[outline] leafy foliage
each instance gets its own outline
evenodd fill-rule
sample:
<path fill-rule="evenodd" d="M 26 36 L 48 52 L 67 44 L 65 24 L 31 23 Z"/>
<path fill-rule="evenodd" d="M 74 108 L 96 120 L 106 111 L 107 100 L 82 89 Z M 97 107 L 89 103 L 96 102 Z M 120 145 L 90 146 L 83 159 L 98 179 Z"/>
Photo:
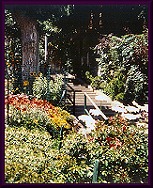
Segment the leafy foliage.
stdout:
<path fill-rule="evenodd" d="M 61 76 L 56 77 L 54 81 L 49 79 L 45 77 L 41 74 L 39 75 L 41 76 L 36 77 L 36 78 L 33 84 L 33 93 L 34 97 L 35 97 L 39 99 L 43 99 L 47 100 L 46 99 L 51 102 L 51 103 L 56 104 L 58 103 L 61 97 L 62 93 L 62 89 L 63 81 Z"/>
<path fill-rule="evenodd" d="M 99 159 L 99 164 L 98 183 L 147 183 L 148 173 L 148 139 L 146 129 L 146 125 L 138 125 L 129 123 L 119 116 L 114 117 L 110 117 L 107 123 L 102 121 L 97 122 L 95 130 L 85 137 L 82 135 L 72 131 L 66 134 L 64 132 L 64 137 L 62 143 L 62 147 L 59 152 L 57 147 L 59 144 L 58 136 L 51 139 L 50 135 L 46 131 L 35 126 L 34 130 L 24 126 L 18 127 L 6 127 L 5 138 L 6 156 L 5 161 L 5 174 L 6 182 L 13 183 L 88 183 L 92 183 L 93 172 L 95 160 Z M 54 112 L 53 116 L 58 115 L 58 112 Z"/>
<path fill-rule="evenodd" d="M 8 183 L 51 183 L 53 179 L 52 175 L 53 175 L 52 167 L 53 167 L 52 161 L 56 155 L 55 149 L 57 144 L 56 140 L 52 140 L 48 132 L 42 130 L 40 131 L 37 129 L 30 130 L 23 127 L 17 128 L 7 127 L 5 132 L 6 136 L 5 147 L 6 152 L 5 161 L 5 173 L 6 171 L 5 181 Z"/>
<path fill-rule="evenodd" d="M 147 182 L 148 172 L 148 144 L 147 135 L 145 132 L 146 127 L 138 127 L 134 124 L 130 124 L 119 116 L 113 118 L 109 118 L 108 124 L 103 122 L 99 122 L 96 126 L 96 130 L 89 134 L 87 140 L 80 135 L 68 135 L 67 139 L 64 140 L 62 151 L 66 153 L 75 158 L 78 162 L 86 164 L 89 166 L 88 172 L 86 172 L 87 178 L 84 174 L 83 182 L 89 179 L 88 181 L 92 179 L 94 163 L 97 158 L 100 162 L 98 181 L 100 183 L 126 183 Z"/>
<path fill-rule="evenodd" d="M 125 90 L 125 94 L 124 98 L 129 102 L 133 100 L 137 101 L 142 104 L 148 101 L 148 84 L 147 79 L 148 81 L 147 75 L 143 74 L 140 70 L 138 66 L 133 65 L 130 69 L 127 74 L 127 77 L 125 85 L 126 85 Z"/>
<path fill-rule="evenodd" d="M 98 76 L 94 77 L 87 72 L 86 75 L 92 86 L 93 86 L 97 89 L 102 89 L 105 93 L 110 95 L 114 99 L 130 103 L 134 100 L 140 103 L 144 103 L 148 101 L 148 32 L 146 29 L 143 34 L 139 35 L 130 34 L 121 37 L 121 38 L 109 35 L 101 39 L 100 43 L 95 47 L 95 52 L 99 55 L 96 59 L 99 64 Z"/>

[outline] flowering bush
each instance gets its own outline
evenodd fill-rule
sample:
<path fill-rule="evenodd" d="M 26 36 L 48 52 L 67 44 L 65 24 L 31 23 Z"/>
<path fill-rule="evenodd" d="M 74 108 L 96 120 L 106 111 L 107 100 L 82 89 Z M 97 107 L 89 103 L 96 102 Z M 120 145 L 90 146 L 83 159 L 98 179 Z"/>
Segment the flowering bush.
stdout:
<path fill-rule="evenodd" d="M 99 158 L 101 162 L 100 169 L 99 177 L 99 181 L 105 180 L 108 182 L 124 182 L 128 183 L 135 182 L 133 183 L 139 182 L 137 183 L 147 182 L 148 172 L 148 136 L 146 132 L 146 127 L 140 127 L 134 124 L 129 123 L 123 119 L 120 115 L 116 115 L 118 116 L 109 118 L 108 125 L 101 122 L 97 124 L 96 131 L 93 138 L 97 142 L 102 146 L 103 150 Z"/>
<path fill-rule="evenodd" d="M 64 140 L 62 149 L 63 153 L 66 153 L 77 160 L 79 163 L 83 163 L 87 165 L 86 171 L 79 182 L 88 182 L 92 180 L 94 164 L 97 159 L 100 161 L 99 166 L 98 183 L 142 183 L 147 182 L 148 174 L 148 136 L 146 132 L 146 128 L 141 126 L 141 127 L 129 123 L 119 116 L 114 117 L 109 117 L 108 123 L 102 122 L 97 123 L 96 130 L 89 134 L 87 140 L 80 136 L 70 135 Z"/>
<path fill-rule="evenodd" d="M 13 95 L 9 94 L 11 95 L 6 96 L 5 103 L 7 105 L 9 105 L 9 110 L 7 115 L 9 120 L 9 125 L 14 126 L 20 127 L 23 126 L 31 129 L 37 127 L 44 129 L 48 131 L 55 137 L 58 133 L 59 135 L 59 130 L 62 126 L 67 129 L 71 128 L 70 124 L 67 122 L 67 118 L 71 115 L 69 113 L 64 110 L 60 109 L 59 107 L 55 107 L 51 104 L 45 100 L 37 99 L 38 98 L 29 99 L 28 95 L 22 94 Z"/>
<path fill-rule="evenodd" d="M 53 109 L 49 110 L 49 114 L 52 119 L 53 124 L 57 127 L 61 127 L 63 126 L 68 129 L 72 127 L 70 125 L 67 121 L 70 116 L 70 114 L 65 110 L 60 109 L 62 108 L 56 107 L 57 111 L 56 110 L 56 114 L 51 110 Z"/>

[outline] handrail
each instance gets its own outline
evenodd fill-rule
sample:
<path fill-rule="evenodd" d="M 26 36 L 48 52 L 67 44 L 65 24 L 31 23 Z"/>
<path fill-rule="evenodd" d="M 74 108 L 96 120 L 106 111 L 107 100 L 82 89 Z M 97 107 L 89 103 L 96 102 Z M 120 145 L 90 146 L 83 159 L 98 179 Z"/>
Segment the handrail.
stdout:
<path fill-rule="evenodd" d="M 72 85 L 71 87 L 67 82 L 66 84 L 71 90 L 75 91 L 73 87 L 72 89 Z"/>
<path fill-rule="evenodd" d="M 66 82 L 67 87 L 68 87 L 72 90 L 69 90 L 73 92 L 73 97 L 72 99 L 73 100 L 69 99 L 71 102 L 73 106 L 73 115 L 75 115 L 75 92 L 74 88 L 73 88 L 67 83 Z"/>
<path fill-rule="evenodd" d="M 87 114 L 87 107 L 86 109 L 87 104 L 87 100 L 85 99 L 89 98 L 88 99 L 96 109 L 97 110 L 99 111 L 99 115 L 101 115 L 102 116 L 104 120 L 108 120 L 108 119 L 105 115 L 95 103 L 89 96 L 85 91 L 84 94 L 84 98 L 85 96 L 84 100 L 85 104 L 84 102 L 84 109 Z"/>

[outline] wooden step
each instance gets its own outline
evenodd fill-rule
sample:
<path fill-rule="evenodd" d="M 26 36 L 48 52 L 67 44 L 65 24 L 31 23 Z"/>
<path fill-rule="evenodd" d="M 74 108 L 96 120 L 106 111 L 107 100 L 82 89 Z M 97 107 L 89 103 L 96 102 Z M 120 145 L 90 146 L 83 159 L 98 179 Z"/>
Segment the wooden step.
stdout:
<path fill-rule="evenodd" d="M 85 114 L 84 109 L 84 93 L 85 91 L 88 95 L 96 105 L 100 108 L 102 108 L 102 111 L 107 117 L 112 116 L 116 113 L 109 109 L 111 109 L 111 103 L 107 101 L 98 101 L 94 98 L 98 95 L 97 94 L 96 92 L 91 89 L 93 88 L 88 88 L 88 86 L 87 85 L 80 82 L 78 81 L 80 80 L 70 79 L 72 80 L 68 83 L 75 91 L 75 116 L 77 117 L 81 115 Z M 88 98 L 87 101 L 87 109 L 89 110 L 94 108 Z M 73 96 L 74 95 L 71 95 L 71 99 Z M 70 108 L 73 109 L 73 107 Z"/>

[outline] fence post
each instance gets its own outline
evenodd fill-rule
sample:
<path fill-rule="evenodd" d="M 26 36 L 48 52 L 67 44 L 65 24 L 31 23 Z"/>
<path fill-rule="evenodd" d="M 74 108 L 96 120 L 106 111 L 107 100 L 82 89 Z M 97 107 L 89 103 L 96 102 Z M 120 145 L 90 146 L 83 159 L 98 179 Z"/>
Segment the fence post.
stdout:
<path fill-rule="evenodd" d="M 98 158 L 95 162 L 93 176 L 92 183 L 97 183 L 98 177 L 99 166 L 99 162 Z"/>
<path fill-rule="evenodd" d="M 84 112 L 86 112 L 87 106 L 87 98 L 85 94 L 84 95 Z"/>
<path fill-rule="evenodd" d="M 73 91 L 73 115 L 75 115 L 75 91 Z"/>
<path fill-rule="evenodd" d="M 6 114 L 7 112 L 7 122 L 6 122 L 8 126 L 9 122 L 9 103 L 7 101 L 7 107 L 6 105 L 7 110 Z M 7 98 L 9 94 L 9 80 L 10 82 L 9 77 L 7 74 L 7 81 L 6 79 L 7 83 Z"/>

